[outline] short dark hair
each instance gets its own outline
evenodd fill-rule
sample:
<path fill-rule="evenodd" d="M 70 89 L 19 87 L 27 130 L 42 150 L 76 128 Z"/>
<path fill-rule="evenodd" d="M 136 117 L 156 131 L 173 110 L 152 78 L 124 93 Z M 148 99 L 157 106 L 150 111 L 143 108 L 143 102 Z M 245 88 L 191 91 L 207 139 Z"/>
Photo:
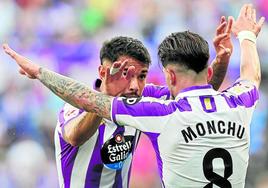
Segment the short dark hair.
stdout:
<path fill-rule="evenodd" d="M 104 42 L 104 43 L 100 51 L 100 56 L 101 64 L 102 64 L 104 59 L 110 60 L 111 62 L 115 62 L 121 56 L 125 55 L 133 58 L 140 61 L 145 64 L 147 65 L 151 64 L 151 59 L 148 51 L 141 41 L 138 40 L 130 37 L 119 36 L 119 37 L 112 38 L 111 40 Z"/>
<path fill-rule="evenodd" d="M 197 34 L 189 31 L 185 31 L 183 32 L 179 32 L 173 33 L 164 39 L 162 43 L 158 46 L 158 56 L 163 66 L 165 67 L 169 64 L 179 64 L 184 66 L 189 69 L 193 70 L 198 73 L 205 69 L 207 65 L 209 57 L 209 49 L 208 42 L 201 37 Z"/>

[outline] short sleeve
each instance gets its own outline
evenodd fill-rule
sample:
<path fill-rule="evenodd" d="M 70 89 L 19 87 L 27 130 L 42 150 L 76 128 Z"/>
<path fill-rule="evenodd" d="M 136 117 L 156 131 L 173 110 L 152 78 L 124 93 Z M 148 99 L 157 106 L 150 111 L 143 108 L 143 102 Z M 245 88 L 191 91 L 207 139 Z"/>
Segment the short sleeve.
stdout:
<path fill-rule="evenodd" d="M 119 97 L 113 99 L 112 105 L 111 116 L 113 121 L 117 124 L 123 126 L 131 126 L 135 128 L 144 132 L 160 133 L 167 124 L 174 112 L 178 110 L 182 111 L 185 106 L 184 104 L 171 100 L 162 100 L 154 98 L 149 97 L 133 98 L 123 98 Z"/>
<path fill-rule="evenodd" d="M 170 99 L 170 92 L 168 88 L 169 87 L 164 86 L 160 86 L 152 84 L 146 84 L 146 85 L 143 91 L 142 96 L 147 97 L 152 97 L 166 100 Z"/>
<path fill-rule="evenodd" d="M 59 133 L 62 134 L 62 130 L 67 123 L 73 119 L 74 119 L 79 116 L 83 111 L 84 113 L 84 110 L 79 109 L 67 103 L 66 103 L 60 111 L 58 117 L 58 123 L 57 128 Z"/>
<path fill-rule="evenodd" d="M 235 82 L 233 86 L 224 91 L 223 94 L 224 95 L 227 102 L 231 108 L 235 108 L 238 106 L 242 109 L 240 115 L 244 121 L 245 125 L 250 124 L 254 110 L 259 99 L 259 92 L 255 85 L 250 81 L 246 80 L 239 80 Z"/>

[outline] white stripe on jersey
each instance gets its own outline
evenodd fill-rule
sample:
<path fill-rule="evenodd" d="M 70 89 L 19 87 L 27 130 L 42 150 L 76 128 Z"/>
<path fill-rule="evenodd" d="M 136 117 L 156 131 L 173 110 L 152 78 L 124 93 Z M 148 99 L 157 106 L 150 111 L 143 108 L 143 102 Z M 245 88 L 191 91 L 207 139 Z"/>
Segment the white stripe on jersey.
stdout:
<path fill-rule="evenodd" d="M 167 115 L 168 116 L 153 116 L 153 117 L 149 119 L 147 116 L 143 117 L 128 118 L 131 116 L 127 115 L 118 114 L 117 116 L 116 114 L 117 122 L 121 125 L 128 125 L 130 126 L 135 125 L 135 128 L 139 129 L 137 130 L 142 130 L 143 132 L 147 132 L 160 133 L 167 123 L 167 121 L 171 118 Z M 125 122 L 121 124 L 120 122 Z M 162 122 L 160 125 L 159 122 Z"/>
<path fill-rule="evenodd" d="M 70 187 L 72 188 L 85 187 L 85 183 L 87 172 L 87 170 L 89 166 L 89 164 L 93 151 L 95 145 L 98 137 L 98 131 L 96 131 L 94 135 L 82 145 L 80 146 L 76 156 L 72 171 L 71 178 Z"/>
<path fill-rule="evenodd" d="M 59 182 L 60 188 L 64 188 L 64 182 L 62 173 L 61 160 L 56 160 L 61 158 L 61 149 L 59 137 L 58 132 L 59 122 L 57 122 L 57 129 L 56 127 L 54 135 L 55 145 L 55 153 L 56 163 L 58 175 Z"/>
<path fill-rule="evenodd" d="M 121 175 L 126 177 L 127 178 L 123 178 L 122 176 L 122 183 L 123 187 L 127 187 L 128 183 L 128 177 L 127 177 L 130 169 L 131 163 L 132 163 L 133 155 L 129 155 L 128 158 L 124 164 L 124 166 L 123 166 Z"/>
<path fill-rule="evenodd" d="M 100 182 L 100 186 L 98 187 L 105 188 L 109 188 L 113 187 L 114 182 L 116 173 L 116 171 L 108 169 L 104 167 L 102 170 L 102 172 Z"/>

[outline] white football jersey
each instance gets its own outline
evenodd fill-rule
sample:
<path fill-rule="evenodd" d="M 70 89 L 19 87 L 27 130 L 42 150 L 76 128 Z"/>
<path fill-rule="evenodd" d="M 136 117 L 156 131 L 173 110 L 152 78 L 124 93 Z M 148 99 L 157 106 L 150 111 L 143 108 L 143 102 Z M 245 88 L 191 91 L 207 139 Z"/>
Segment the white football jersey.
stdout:
<path fill-rule="evenodd" d="M 63 137 L 64 126 L 84 112 L 84 111 L 76 108 L 69 104 L 65 104 L 63 108 L 60 112 L 54 138 L 55 140 L 55 153 L 60 186 L 62 188 L 114 188 L 112 187 L 121 188 L 128 188 L 130 178 L 132 161 L 136 146 L 137 146 L 140 135 L 140 131 L 132 127 L 126 127 L 118 126 L 112 122 L 107 120 L 101 123 L 95 134 L 83 144 L 80 146 L 73 146 L 65 141 Z M 167 99 L 170 95 L 167 87 L 156 86 L 151 84 L 147 84 L 143 91 L 143 96 L 148 96 Z"/>
<path fill-rule="evenodd" d="M 159 171 L 163 183 L 163 187 L 177 188 L 184 187 L 198 188 L 203 187 L 242 188 L 244 187 L 249 155 L 249 144 L 250 140 L 249 127 L 254 109 L 259 96 L 256 87 L 248 81 L 237 81 L 234 85 L 225 91 L 221 92 L 215 91 L 210 85 L 200 86 L 195 86 L 185 89 L 177 96 L 175 100 L 166 100 L 166 101 L 148 97 L 133 99 L 115 98 L 112 105 L 112 115 L 113 121 L 119 125 L 130 126 L 134 127 L 146 133 L 150 138 L 154 146 L 157 156 Z"/>

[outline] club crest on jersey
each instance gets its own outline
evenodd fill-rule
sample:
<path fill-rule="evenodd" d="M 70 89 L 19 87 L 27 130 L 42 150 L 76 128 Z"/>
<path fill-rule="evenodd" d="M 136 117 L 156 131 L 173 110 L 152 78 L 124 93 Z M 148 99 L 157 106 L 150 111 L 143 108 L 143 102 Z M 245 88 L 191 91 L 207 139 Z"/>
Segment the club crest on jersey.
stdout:
<path fill-rule="evenodd" d="M 235 84 L 231 89 L 230 87 L 230 91 L 235 93 L 235 94 L 239 95 L 245 92 L 247 92 L 255 88 L 254 87 L 251 83 L 245 81 L 243 82 L 239 82 Z"/>
<path fill-rule="evenodd" d="M 135 97 L 133 98 L 125 98 L 124 97 L 123 102 L 128 105 L 133 105 L 137 103 L 141 100 L 141 97 Z"/>
<path fill-rule="evenodd" d="M 129 156 L 132 152 L 133 148 L 133 144 L 134 136 L 125 136 L 122 134 L 116 134 L 115 136 L 108 140 L 104 143 L 101 149 L 101 158 L 103 162 L 105 167 L 111 169 L 118 170 L 122 168 L 125 161 Z"/>
<path fill-rule="evenodd" d="M 67 121 L 75 117 L 79 114 L 79 109 L 73 108 L 65 108 L 64 111 L 64 117 L 65 121 Z"/>
<path fill-rule="evenodd" d="M 118 133 L 115 137 L 115 141 L 118 143 L 121 143 L 122 141 L 123 140 L 121 135 L 119 134 Z"/>

